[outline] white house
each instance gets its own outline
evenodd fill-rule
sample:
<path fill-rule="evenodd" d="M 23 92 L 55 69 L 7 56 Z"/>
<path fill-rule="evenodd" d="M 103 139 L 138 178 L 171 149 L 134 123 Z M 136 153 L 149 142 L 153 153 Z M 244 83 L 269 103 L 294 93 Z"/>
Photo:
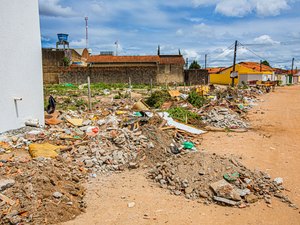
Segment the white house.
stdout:
<path fill-rule="evenodd" d="M 16 0 L 1 0 L 0 15 L 0 94 L 0 133 L 12 129 L 23 127 L 28 120 L 38 120 L 40 125 L 44 124 L 43 96 L 41 44 L 39 18 L 38 0 L 28 0 L 24 1 Z"/>

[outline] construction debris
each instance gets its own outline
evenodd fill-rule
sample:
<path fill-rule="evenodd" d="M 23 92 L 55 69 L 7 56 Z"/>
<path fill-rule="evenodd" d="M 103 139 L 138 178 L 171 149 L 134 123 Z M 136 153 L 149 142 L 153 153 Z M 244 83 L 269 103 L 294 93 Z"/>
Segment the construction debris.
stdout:
<path fill-rule="evenodd" d="M 260 199 L 268 199 L 272 196 L 280 196 L 284 200 L 286 196 L 281 193 L 284 189 L 281 183 L 271 180 L 268 174 L 258 171 L 252 171 L 248 169 L 235 159 L 229 158 L 207 153 L 200 153 L 191 156 L 185 153 L 180 154 L 180 158 L 176 155 L 166 159 L 164 163 L 159 163 L 148 172 L 148 177 L 158 183 L 160 187 L 169 189 L 171 194 L 184 196 L 189 199 L 200 199 L 204 203 L 209 204 L 213 203 L 222 204 L 233 206 L 247 205 L 255 202 Z M 228 174 L 232 174 L 235 179 L 229 179 L 230 183 L 223 178 L 229 178 Z M 287 203 L 292 204 L 288 199 Z"/>
<path fill-rule="evenodd" d="M 199 140 L 192 140 L 208 130 L 218 129 L 239 130 L 247 130 L 250 126 L 245 120 L 245 114 L 257 101 L 256 96 L 262 93 L 256 88 L 242 89 L 226 89 L 202 87 L 197 91 L 186 92 L 177 90 L 167 91 L 156 91 L 145 101 L 141 99 L 116 99 L 96 105 L 94 112 L 88 112 L 81 107 L 76 110 L 55 111 L 59 106 L 61 98 L 57 97 L 56 105 L 48 112 L 52 114 L 45 113 L 45 120 L 47 125 L 43 128 L 37 127 L 28 127 L 0 134 L 0 157 L 0 173 L 0 224 L 40 224 L 47 223 L 51 224 L 70 220 L 85 210 L 86 205 L 83 199 L 85 192 L 83 185 L 87 179 L 92 179 L 98 176 L 128 169 L 133 170 L 143 166 L 152 168 L 147 176 L 158 183 L 160 187 L 169 189 L 171 194 L 178 196 L 184 196 L 189 199 L 199 199 L 206 204 L 214 203 L 239 207 L 251 204 L 261 199 L 270 204 L 270 197 L 274 196 L 289 204 L 293 208 L 297 207 L 288 198 L 282 194 L 283 186 L 283 179 L 279 177 L 272 181 L 269 175 L 258 171 L 252 172 L 235 159 L 202 152 L 198 150 Z M 135 206 L 135 202 L 131 202 L 127 204 L 130 209 Z M 110 95 L 109 91 L 104 90 L 105 94 Z M 161 107 L 166 112 L 156 109 Z M 167 112 L 172 112 L 173 117 Z"/>

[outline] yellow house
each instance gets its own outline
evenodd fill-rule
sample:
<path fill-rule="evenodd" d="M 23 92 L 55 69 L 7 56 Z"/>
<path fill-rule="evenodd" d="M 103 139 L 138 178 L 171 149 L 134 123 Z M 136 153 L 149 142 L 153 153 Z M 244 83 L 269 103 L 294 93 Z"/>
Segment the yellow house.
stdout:
<path fill-rule="evenodd" d="M 235 80 L 235 85 L 240 84 L 244 81 L 245 83 L 253 81 L 258 81 L 275 80 L 274 70 L 270 67 L 259 63 L 253 62 L 242 62 L 237 64 L 236 65 L 235 71 L 237 72 L 238 76 Z M 217 73 L 213 74 L 210 74 L 210 83 L 213 84 L 222 84 L 226 85 L 231 84 L 232 80 L 230 76 L 232 72 L 233 66 L 226 68 Z"/>

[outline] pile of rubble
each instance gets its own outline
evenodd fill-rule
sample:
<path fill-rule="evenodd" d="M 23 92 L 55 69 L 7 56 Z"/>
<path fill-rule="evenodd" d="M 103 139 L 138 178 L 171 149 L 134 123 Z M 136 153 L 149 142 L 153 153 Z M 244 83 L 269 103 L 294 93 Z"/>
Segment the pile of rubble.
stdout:
<path fill-rule="evenodd" d="M 51 224 L 70 220 L 74 218 L 86 209 L 86 204 L 83 199 L 85 191 L 82 185 L 86 176 L 83 170 L 59 157 L 55 160 L 42 158 L 38 158 L 28 161 L 8 160 L 1 160 L 0 171 L 0 202 L 0 224 L 26 224 L 30 223 L 37 224 Z"/>
<path fill-rule="evenodd" d="M 206 204 L 216 203 L 223 205 L 236 206 L 242 208 L 246 207 L 250 204 L 262 199 L 270 206 L 272 196 L 278 197 L 284 202 L 288 203 L 292 208 L 297 208 L 289 199 L 289 198 L 281 193 L 284 189 L 282 185 L 284 179 L 280 178 L 271 179 L 268 174 L 258 171 L 252 172 L 235 159 L 201 152 L 194 154 L 181 154 L 168 159 L 163 163 L 158 164 L 148 172 L 148 177 L 156 182 L 163 188 L 169 189 L 171 194 L 179 196 L 184 196 L 189 199 L 196 199 Z"/>
<path fill-rule="evenodd" d="M 96 138 L 87 145 L 81 146 L 63 154 L 62 157 L 73 159 L 77 164 L 81 163 L 93 173 L 105 173 L 115 171 L 121 171 L 127 168 L 132 169 L 139 167 L 139 162 L 144 160 L 151 161 L 147 156 L 153 155 L 157 155 L 157 157 L 165 152 L 165 150 L 168 146 L 168 141 L 166 142 L 161 141 L 162 136 L 160 131 L 156 128 L 152 126 L 146 126 L 148 127 L 141 130 L 132 131 L 127 128 L 117 128 L 110 130 L 104 130 L 98 134 Z M 158 154 L 153 154 L 154 151 Z"/>
<path fill-rule="evenodd" d="M 232 129 L 243 128 L 248 128 L 248 125 L 242 120 L 238 114 L 227 108 L 221 107 L 215 107 L 213 108 L 207 112 L 206 112 L 204 116 L 202 116 L 202 121 L 207 124 L 214 127 L 221 128 L 228 128 Z"/>

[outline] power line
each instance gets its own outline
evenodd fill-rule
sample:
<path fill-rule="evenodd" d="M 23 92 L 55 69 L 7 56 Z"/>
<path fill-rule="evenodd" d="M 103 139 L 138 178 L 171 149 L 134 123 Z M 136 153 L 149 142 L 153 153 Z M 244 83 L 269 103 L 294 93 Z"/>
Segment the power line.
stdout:
<path fill-rule="evenodd" d="M 259 55 L 252 50 L 248 48 L 244 45 L 238 41 L 238 44 L 242 46 L 246 49 L 252 53 L 256 56 L 263 60 L 265 60 L 265 58 Z"/>

